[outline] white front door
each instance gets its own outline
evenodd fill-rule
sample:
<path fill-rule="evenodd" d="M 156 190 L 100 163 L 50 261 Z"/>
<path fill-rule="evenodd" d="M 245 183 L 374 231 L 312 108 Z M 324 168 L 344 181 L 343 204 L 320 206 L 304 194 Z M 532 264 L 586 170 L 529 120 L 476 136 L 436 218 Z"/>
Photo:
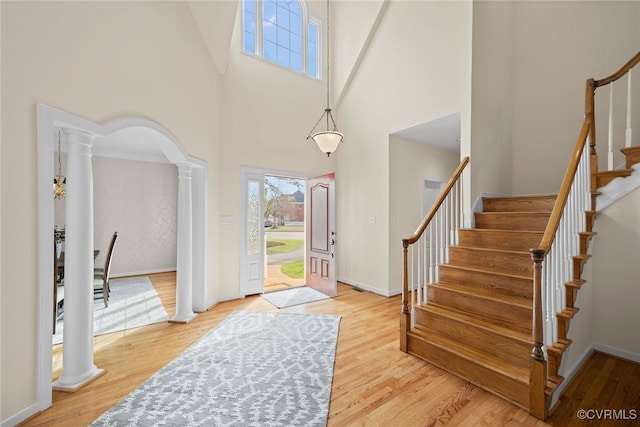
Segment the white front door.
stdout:
<path fill-rule="evenodd" d="M 307 184 L 307 205 L 305 222 L 306 226 L 306 250 L 305 275 L 306 285 L 322 292 L 330 296 L 337 296 L 336 262 L 335 253 L 336 248 L 335 219 L 335 173 L 308 179 Z"/>
<path fill-rule="evenodd" d="M 240 285 L 242 296 L 263 293 L 263 285 L 265 254 L 264 231 L 264 211 L 263 207 L 264 189 L 264 174 L 245 173 L 243 177 L 244 203 L 242 226 L 244 229 L 241 247 Z"/>

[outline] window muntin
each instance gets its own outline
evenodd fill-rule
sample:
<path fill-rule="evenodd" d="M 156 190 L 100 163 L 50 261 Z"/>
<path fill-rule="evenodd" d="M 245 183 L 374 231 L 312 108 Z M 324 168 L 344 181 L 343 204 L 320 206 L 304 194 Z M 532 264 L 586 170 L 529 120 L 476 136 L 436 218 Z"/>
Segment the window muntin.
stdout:
<path fill-rule="evenodd" d="M 319 67 L 320 58 L 319 49 L 320 26 L 317 20 L 307 17 L 304 5 L 300 0 L 243 0 L 243 51 L 261 57 L 271 62 L 317 79 L 320 78 Z"/>

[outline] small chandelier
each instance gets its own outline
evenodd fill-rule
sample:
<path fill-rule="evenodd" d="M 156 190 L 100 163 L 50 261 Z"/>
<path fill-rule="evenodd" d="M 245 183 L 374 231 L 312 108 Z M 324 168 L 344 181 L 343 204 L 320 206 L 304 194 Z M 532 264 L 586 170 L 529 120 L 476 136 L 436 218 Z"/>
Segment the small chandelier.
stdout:
<path fill-rule="evenodd" d="M 332 111 L 329 100 L 330 92 L 330 58 L 329 23 L 329 18 L 330 14 L 329 7 L 329 0 L 327 0 L 327 38 L 327 55 L 326 59 L 327 65 L 327 71 L 326 75 L 327 83 L 327 105 L 323 113 L 307 137 L 307 139 L 313 139 L 316 143 L 322 152 L 326 153 L 328 156 L 335 151 L 340 143 L 343 139 L 343 134 L 338 131 L 335 121 L 331 113 Z M 324 117 L 326 120 L 326 130 L 316 132 L 316 129 Z"/>
<path fill-rule="evenodd" d="M 58 173 L 55 177 L 53 181 L 53 187 L 54 199 L 63 199 L 66 195 L 66 190 L 64 184 L 66 184 L 66 177 L 62 176 L 61 159 L 61 132 L 59 129 L 58 134 Z"/>

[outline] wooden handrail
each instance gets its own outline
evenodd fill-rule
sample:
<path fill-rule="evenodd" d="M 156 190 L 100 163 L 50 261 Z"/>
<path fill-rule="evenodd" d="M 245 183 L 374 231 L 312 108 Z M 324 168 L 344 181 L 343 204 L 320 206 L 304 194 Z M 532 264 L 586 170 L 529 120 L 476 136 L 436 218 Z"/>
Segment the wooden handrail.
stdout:
<path fill-rule="evenodd" d="M 632 68 L 640 62 L 640 52 L 639 52 L 616 72 L 610 76 L 599 80 L 595 80 L 595 88 L 607 85 L 608 84 L 617 80 L 623 76 Z"/>
<path fill-rule="evenodd" d="M 450 178 L 437 199 L 415 232 L 410 237 L 403 239 L 403 247 L 405 248 L 414 243 L 420 238 L 451 190 L 464 170 L 469 161 L 469 157 L 468 156 L 463 159 Z"/>
<path fill-rule="evenodd" d="M 463 159 L 450 178 L 437 199 L 415 232 L 408 238 L 402 239 L 403 247 L 403 262 L 402 303 L 400 321 L 400 347 L 401 351 L 408 352 L 408 348 L 407 335 L 410 329 L 411 323 L 411 313 L 409 303 L 409 289 L 408 278 L 409 274 L 408 259 L 408 247 L 418 241 L 431 221 L 435 216 L 437 212 L 458 181 L 462 173 L 469 162 L 468 156 Z"/>
<path fill-rule="evenodd" d="M 571 189 L 581 156 L 589 134 L 591 125 L 591 118 L 585 118 L 574 150 L 572 155 L 558 194 L 551 214 L 541 241 L 537 248 L 529 250 L 533 254 L 534 251 L 538 252 L 543 251 L 546 255 L 551 247 L 563 213 L 563 211 Z"/>

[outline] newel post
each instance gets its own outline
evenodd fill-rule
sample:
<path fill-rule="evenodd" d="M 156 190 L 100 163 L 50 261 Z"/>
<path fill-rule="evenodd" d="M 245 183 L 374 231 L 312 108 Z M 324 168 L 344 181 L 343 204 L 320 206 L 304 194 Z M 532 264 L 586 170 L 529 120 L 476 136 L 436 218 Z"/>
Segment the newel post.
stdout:
<path fill-rule="evenodd" d="M 530 388 L 530 413 L 537 418 L 544 420 L 547 415 L 547 400 L 545 392 L 547 381 L 547 362 L 543 350 L 543 345 L 544 341 L 543 334 L 542 286 L 542 264 L 546 252 L 542 249 L 531 249 L 531 253 L 533 264 L 533 310 L 532 333 L 532 342 L 533 346 L 530 358 L 529 380 Z"/>
<path fill-rule="evenodd" d="M 598 170 L 598 164 L 596 146 L 596 135 L 595 112 L 595 82 L 593 78 L 587 80 L 586 84 L 585 103 L 585 120 L 590 120 L 590 130 L 588 134 L 591 175 L 590 189 L 592 193 L 597 192 L 597 186 L 595 174 Z"/>
<path fill-rule="evenodd" d="M 409 244 L 407 240 L 403 240 L 403 256 L 404 260 L 403 271 L 403 279 L 402 302 L 400 321 L 400 350 L 404 352 L 408 352 L 407 337 L 410 327 L 411 318 L 409 308 L 408 300 L 409 296 L 408 277 L 408 248 Z"/>

